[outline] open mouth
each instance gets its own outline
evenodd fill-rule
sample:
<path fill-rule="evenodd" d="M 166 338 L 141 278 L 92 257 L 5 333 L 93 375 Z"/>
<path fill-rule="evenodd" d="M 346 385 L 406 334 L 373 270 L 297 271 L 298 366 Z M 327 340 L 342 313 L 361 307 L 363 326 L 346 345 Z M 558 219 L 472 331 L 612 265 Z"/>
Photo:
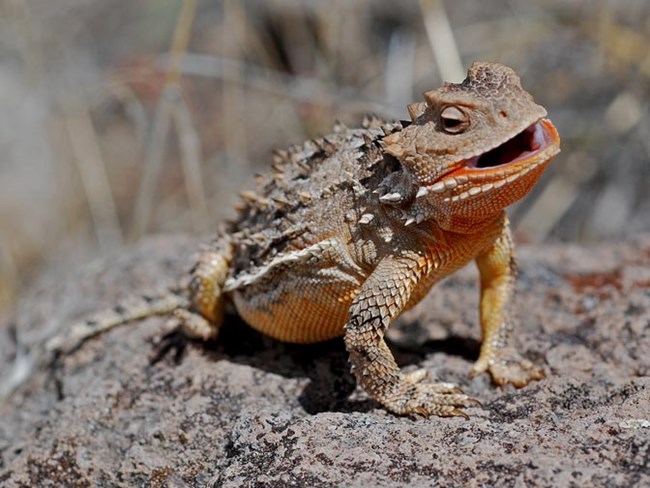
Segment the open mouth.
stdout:
<path fill-rule="evenodd" d="M 554 139 L 545 123 L 541 120 L 532 125 L 509 140 L 497 147 L 481 155 L 471 158 L 464 163 L 467 168 L 478 169 L 483 169 L 494 168 L 526 160 L 554 143 Z"/>
<path fill-rule="evenodd" d="M 429 194 L 446 194 L 445 198 L 454 201 L 461 200 L 473 195 L 501 187 L 527 174 L 536 168 L 542 169 L 560 150 L 559 146 L 560 140 L 556 129 L 548 119 L 541 119 L 513 137 L 495 148 L 477 156 L 459 162 L 457 167 L 443 176 L 432 185 L 423 186 L 419 188 L 416 197 L 419 198 Z"/>

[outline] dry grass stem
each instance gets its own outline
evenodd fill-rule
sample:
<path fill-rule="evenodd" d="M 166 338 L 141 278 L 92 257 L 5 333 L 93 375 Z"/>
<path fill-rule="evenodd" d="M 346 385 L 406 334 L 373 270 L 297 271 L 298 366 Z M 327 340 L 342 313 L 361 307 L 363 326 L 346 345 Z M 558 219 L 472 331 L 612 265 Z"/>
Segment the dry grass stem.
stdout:
<path fill-rule="evenodd" d="M 205 232 L 209 226 L 209 220 L 208 209 L 203 180 L 201 165 L 202 158 L 200 154 L 201 150 L 199 137 L 193 126 L 191 114 L 183 98 L 179 97 L 178 101 L 174 104 L 172 114 L 179 141 L 181 157 L 181 161 L 188 200 L 190 204 L 191 217 L 194 230 L 198 232 Z"/>
<path fill-rule="evenodd" d="M 245 101 L 244 84 L 245 76 L 242 64 L 230 64 L 228 76 L 231 81 L 222 83 L 222 113 L 221 128 L 223 132 L 223 143 L 228 165 L 234 161 L 240 164 L 247 164 L 246 135 Z M 222 36 L 222 51 L 224 56 L 229 59 L 237 59 L 241 57 L 240 47 L 243 43 L 246 29 L 245 22 L 245 17 L 238 0 L 225 0 L 223 4 Z"/>
<path fill-rule="evenodd" d="M 188 47 L 193 22 L 196 10 L 196 0 L 183 0 L 181 11 L 178 17 L 173 36 L 170 52 L 170 63 L 166 75 L 166 84 L 178 84 L 180 80 L 180 72 L 179 68 L 182 58 Z"/>
<path fill-rule="evenodd" d="M 117 214 L 116 206 L 112 196 L 111 188 L 93 124 L 87 111 L 83 110 L 76 113 L 64 116 L 65 126 L 73 153 L 75 163 L 80 175 L 83 188 L 90 210 L 97 240 L 102 250 L 107 251 L 122 242 L 122 234 Z"/>
<path fill-rule="evenodd" d="M 329 106 L 333 99 L 342 111 L 349 113 L 375 112 L 388 117 L 397 117 L 404 116 L 405 108 L 386 103 L 384 97 L 361 91 L 357 87 L 324 81 L 318 78 L 296 75 L 292 75 L 241 61 L 217 56 L 194 53 L 186 53 L 181 64 L 181 71 L 184 76 L 192 76 L 212 78 L 232 83 L 239 79 L 246 89 L 275 96 L 283 100 L 289 100 L 296 103 L 309 103 L 315 106 Z M 246 76 L 242 79 L 237 73 L 245 72 Z M 164 63 L 166 58 L 163 56 L 160 61 Z"/>
<path fill-rule="evenodd" d="M 386 73 L 385 88 L 386 98 L 392 106 L 399 107 L 402 111 L 405 106 L 413 101 L 413 91 L 414 81 L 413 76 L 416 44 L 415 39 L 410 33 L 404 30 L 397 30 L 392 34 L 389 44 L 386 62 Z"/>
<path fill-rule="evenodd" d="M 137 241 L 146 233 L 154 204 L 156 186 L 162 168 L 171 121 L 172 104 L 178 96 L 179 87 L 175 85 L 166 85 L 163 89 L 157 106 L 145 152 L 143 171 L 135 205 L 134 214 L 132 238 Z"/>
<path fill-rule="evenodd" d="M 435 61 L 442 79 L 446 81 L 455 82 L 463 81 L 465 73 L 458 48 L 453 33 L 444 5 L 443 0 L 420 0 L 420 5 L 428 38 L 433 52 Z"/>
<path fill-rule="evenodd" d="M 2 241 L 0 244 L 0 319 L 2 319 L 2 312 L 10 309 L 15 302 L 18 294 L 18 285 L 20 281 L 18 268 L 8 243 Z"/>
<path fill-rule="evenodd" d="M 110 102 L 118 102 L 123 108 L 130 121 L 133 125 L 135 129 L 135 137 L 139 148 L 144 148 L 146 144 L 149 126 L 149 122 L 146 110 L 143 103 L 141 102 L 123 78 L 119 76 L 112 76 L 90 100 L 91 111 L 100 110 Z"/>
<path fill-rule="evenodd" d="M 155 189 L 162 167 L 173 109 L 173 104 L 177 103 L 180 98 L 180 66 L 183 55 L 187 50 L 192 24 L 196 9 L 196 0 L 184 0 L 178 17 L 170 50 L 169 65 L 166 75 L 165 82 L 156 110 L 145 154 L 144 167 L 141 183 L 137 196 L 134 213 L 133 238 L 138 240 L 147 230 L 155 198 Z"/>

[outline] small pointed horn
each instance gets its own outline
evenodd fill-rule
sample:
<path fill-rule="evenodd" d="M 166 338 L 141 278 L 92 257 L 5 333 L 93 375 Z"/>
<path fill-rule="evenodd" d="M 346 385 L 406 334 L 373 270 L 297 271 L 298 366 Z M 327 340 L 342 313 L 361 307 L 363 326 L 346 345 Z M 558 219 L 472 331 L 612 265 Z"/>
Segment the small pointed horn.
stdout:
<path fill-rule="evenodd" d="M 425 102 L 418 102 L 407 105 L 407 110 L 412 121 L 413 121 L 423 114 L 427 106 Z"/>

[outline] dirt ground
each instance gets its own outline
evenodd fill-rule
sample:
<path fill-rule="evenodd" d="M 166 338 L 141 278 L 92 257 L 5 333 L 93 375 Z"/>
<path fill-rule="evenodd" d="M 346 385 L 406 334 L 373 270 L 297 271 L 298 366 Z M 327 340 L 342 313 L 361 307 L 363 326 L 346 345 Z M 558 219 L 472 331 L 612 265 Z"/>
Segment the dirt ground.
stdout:
<path fill-rule="evenodd" d="M 285 345 L 257 334 L 234 317 L 229 318 L 218 341 L 207 344 L 191 343 L 154 361 L 157 341 L 165 327 L 164 318 L 154 318 L 118 329 L 88 342 L 75 352 L 54 362 L 39 355 L 37 373 L 0 407 L 0 486 L 405 486 L 650 486 L 650 234 L 621 243 L 521 246 L 518 291 L 519 328 L 516 336 L 522 352 L 546 368 L 547 377 L 520 390 L 494 388 L 485 375 L 470 381 L 467 375 L 479 349 L 476 274 L 470 267 L 441 284 L 418 307 L 403 315 L 390 332 L 391 348 L 404 368 L 426 367 L 434 378 L 456 382 L 469 394 L 481 400 L 483 406 L 467 409 L 470 418 L 399 418 L 386 412 L 355 388 L 341 339 L 316 346 Z M 28 346 L 19 353 L 38 355 L 38 343 L 77 316 L 110 305 L 126 294 L 172 283 L 185 267 L 196 242 L 186 237 L 148 239 L 134 249 L 92 263 L 63 281 L 58 274 L 47 276 L 21 302 L 15 325 L 0 339 L 1 369 L 7 371 L 15 356 L 15 337 Z"/>

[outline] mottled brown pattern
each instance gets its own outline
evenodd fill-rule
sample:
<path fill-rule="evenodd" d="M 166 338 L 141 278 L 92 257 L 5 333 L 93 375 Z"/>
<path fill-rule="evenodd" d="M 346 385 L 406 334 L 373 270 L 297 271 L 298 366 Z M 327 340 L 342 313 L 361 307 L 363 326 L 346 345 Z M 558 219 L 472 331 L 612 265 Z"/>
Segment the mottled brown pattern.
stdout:
<path fill-rule="evenodd" d="M 151 308 L 153 313 L 173 312 L 180 320 L 183 331 L 205 340 L 217 336 L 226 303 L 231 303 L 248 324 L 267 335 L 288 342 L 311 343 L 343 335 L 357 381 L 368 394 L 396 414 L 466 415 L 461 409 L 473 401 L 451 383 L 422 383 L 426 375 L 422 370 L 406 375 L 401 372 L 383 338 L 387 327 L 400 313 L 418 303 L 435 283 L 475 259 L 481 275 L 481 324 L 484 337 L 480 355 L 472 374 L 489 372 L 497 384 L 511 383 L 519 387 L 543 376 L 543 371 L 518 355 L 509 342 L 514 323 L 509 313 L 515 274 L 513 245 L 504 208 L 523 197 L 537 181 L 548 163 L 559 151 L 559 138 L 544 109 L 522 88 L 518 76 L 508 67 L 490 63 L 473 63 L 464 82 L 424 93 L 425 101 L 409 106 L 410 122 L 392 123 L 369 117 L 360 129 L 348 129 L 338 124 L 332 134 L 276 154 L 272 173 L 258 178 L 256 190 L 243 192 L 238 217 L 227 225 L 217 240 L 200 254 L 187 286 L 181 288 L 179 298 Z M 83 333 L 52 341 L 51 347 L 65 349 L 91 335 L 87 322 Z M 126 309 L 121 322 L 133 318 Z"/>

